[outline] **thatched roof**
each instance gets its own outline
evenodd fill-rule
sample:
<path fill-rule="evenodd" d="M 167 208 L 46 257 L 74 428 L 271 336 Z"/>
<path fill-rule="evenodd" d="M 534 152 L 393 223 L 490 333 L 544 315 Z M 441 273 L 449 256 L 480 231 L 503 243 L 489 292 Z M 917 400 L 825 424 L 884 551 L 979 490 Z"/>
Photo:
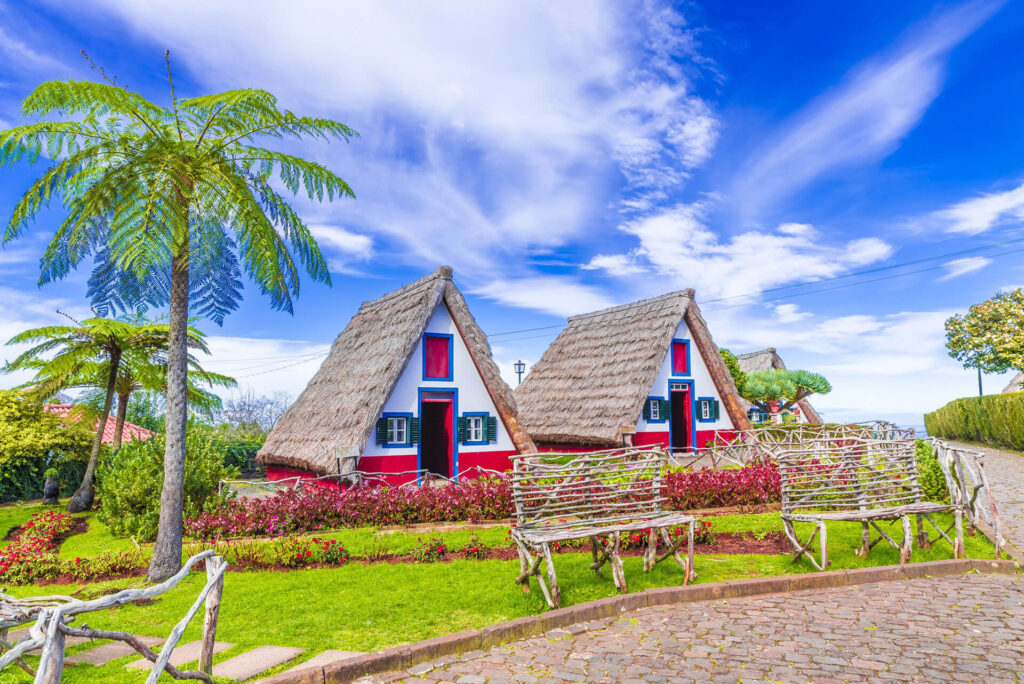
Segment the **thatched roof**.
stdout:
<path fill-rule="evenodd" d="M 566 327 L 534 366 L 515 392 L 521 419 L 535 441 L 544 443 L 613 446 L 621 444 L 621 426 L 635 426 L 680 322 L 685 318 L 693 342 L 709 370 L 728 413 L 736 427 L 750 427 L 745 411 L 740 407 L 736 387 L 710 335 L 693 298 L 693 290 L 686 290 L 570 318 Z"/>
<path fill-rule="evenodd" d="M 1007 386 L 1002 391 L 1002 393 L 1012 393 L 1024 391 L 1024 372 L 1018 372 L 1013 378 Z"/>
<path fill-rule="evenodd" d="M 785 364 L 774 348 L 767 348 L 759 351 L 743 354 L 737 356 L 741 370 L 746 373 L 759 372 L 774 369 L 786 369 Z M 807 399 L 798 402 L 798 405 L 810 423 L 818 425 L 823 424 L 820 416 Z M 745 410 L 749 410 L 751 403 L 741 398 Z"/>
<path fill-rule="evenodd" d="M 299 468 L 325 474 L 337 473 L 336 453 L 342 456 L 361 453 L 396 383 L 406 367 L 432 316 L 439 306 L 447 306 L 487 389 L 517 449 L 524 451 L 534 451 L 530 437 L 520 425 L 511 390 L 501 377 L 485 335 L 473 318 L 462 295 L 453 283 L 451 267 L 441 267 L 435 272 L 376 300 L 365 302 L 335 341 L 328 356 L 297 400 L 279 420 L 258 455 L 260 462 Z"/>

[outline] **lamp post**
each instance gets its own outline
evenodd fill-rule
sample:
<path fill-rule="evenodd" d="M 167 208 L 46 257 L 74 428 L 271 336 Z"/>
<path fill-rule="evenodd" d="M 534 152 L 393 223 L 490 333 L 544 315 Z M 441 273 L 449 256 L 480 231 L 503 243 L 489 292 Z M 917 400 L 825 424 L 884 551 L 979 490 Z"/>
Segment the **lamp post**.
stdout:
<path fill-rule="evenodd" d="M 525 370 L 526 364 L 520 360 L 514 363 L 514 369 L 518 377 L 517 384 L 521 383 L 522 375 Z"/>

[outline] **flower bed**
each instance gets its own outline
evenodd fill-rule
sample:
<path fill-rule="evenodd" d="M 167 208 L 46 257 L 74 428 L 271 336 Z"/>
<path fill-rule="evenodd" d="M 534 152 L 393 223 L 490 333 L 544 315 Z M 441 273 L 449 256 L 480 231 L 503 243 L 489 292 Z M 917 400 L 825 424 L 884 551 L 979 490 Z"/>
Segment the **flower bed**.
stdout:
<path fill-rule="evenodd" d="M 229 501 L 185 522 L 185 531 L 189 537 L 206 540 L 240 537 L 272 536 L 349 527 L 403 525 L 422 523 L 509 519 L 514 513 L 510 480 L 507 475 L 451 484 L 440 487 L 403 488 L 374 487 L 356 488 L 341 492 L 312 488 L 283 492 L 268 498 Z M 731 470 L 676 471 L 665 474 L 663 490 L 670 508 L 681 510 L 773 503 L 780 500 L 779 476 L 775 466 L 759 464 Z"/>
<path fill-rule="evenodd" d="M 20 527 L 12 543 L 0 551 L 0 581 L 8 581 L 15 583 L 22 577 L 30 578 L 36 571 L 35 566 L 54 554 L 61 538 L 71 530 L 72 520 L 70 515 L 53 511 L 45 511 L 34 515 Z"/>
<path fill-rule="evenodd" d="M 742 468 L 721 470 L 712 469 L 675 471 L 667 473 L 664 478 L 663 493 L 670 508 L 678 510 L 694 510 L 730 506 L 746 506 L 773 503 L 781 501 L 781 488 L 778 468 L 773 464 L 751 464 Z"/>

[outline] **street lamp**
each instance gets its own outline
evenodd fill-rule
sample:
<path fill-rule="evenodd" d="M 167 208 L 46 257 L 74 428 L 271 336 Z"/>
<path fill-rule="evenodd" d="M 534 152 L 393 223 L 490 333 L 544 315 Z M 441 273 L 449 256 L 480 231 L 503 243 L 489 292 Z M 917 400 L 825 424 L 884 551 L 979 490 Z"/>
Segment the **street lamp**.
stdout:
<path fill-rule="evenodd" d="M 522 375 L 525 372 L 526 364 L 520 360 L 514 363 L 514 369 L 517 374 L 518 378 L 517 384 L 521 383 Z"/>

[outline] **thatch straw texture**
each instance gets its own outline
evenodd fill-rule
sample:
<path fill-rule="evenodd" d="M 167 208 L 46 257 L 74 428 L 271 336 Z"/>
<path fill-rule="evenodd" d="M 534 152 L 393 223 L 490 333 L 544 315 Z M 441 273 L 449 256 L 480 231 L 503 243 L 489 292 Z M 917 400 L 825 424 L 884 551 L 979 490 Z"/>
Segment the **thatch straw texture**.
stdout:
<path fill-rule="evenodd" d="M 534 451 L 533 444 L 517 417 L 515 400 L 492 358 L 486 337 L 470 313 L 463 297 L 451 280 L 451 267 L 441 267 L 435 272 L 400 289 L 364 304 L 335 341 L 328 356 L 297 400 L 280 419 L 257 456 L 262 463 L 300 468 L 323 474 L 338 473 L 337 456 L 361 453 L 396 383 L 405 369 L 433 314 L 439 306 L 447 306 L 489 393 L 517 448 L 521 451 Z"/>
<path fill-rule="evenodd" d="M 741 370 L 746 373 L 787 368 L 774 348 L 767 348 L 759 351 L 743 354 L 737 356 Z M 819 414 L 807 400 L 801 400 L 798 405 L 810 424 L 819 425 L 823 422 Z M 741 398 L 744 410 L 749 410 L 751 403 Z"/>
<path fill-rule="evenodd" d="M 1002 393 L 1012 393 L 1024 391 L 1024 372 L 1018 372 L 1006 387 L 1002 391 Z"/>
<path fill-rule="evenodd" d="M 740 409 L 736 388 L 695 304 L 692 290 L 685 290 L 630 304 L 570 318 L 566 327 L 544 354 L 515 392 L 521 420 L 536 442 L 575 445 L 614 446 L 621 444 L 623 426 L 633 426 L 638 419 L 680 321 L 685 318 L 693 341 L 710 372 L 734 425 L 744 429 L 749 426 L 745 412 Z"/>

